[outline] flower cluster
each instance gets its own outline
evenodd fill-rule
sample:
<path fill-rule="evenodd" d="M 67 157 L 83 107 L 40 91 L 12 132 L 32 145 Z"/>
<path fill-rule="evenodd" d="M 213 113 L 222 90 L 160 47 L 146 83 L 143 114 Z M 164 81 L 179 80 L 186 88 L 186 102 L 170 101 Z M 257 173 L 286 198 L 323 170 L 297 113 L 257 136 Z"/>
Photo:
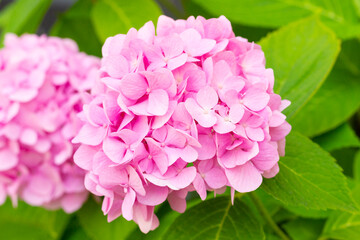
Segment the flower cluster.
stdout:
<path fill-rule="evenodd" d="M 9 195 L 15 206 L 19 198 L 32 205 L 54 209 L 62 207 L 66 212 L 72 212 L 78 209 L 87 198 L 88 193 L 83 184 L 85 172 L 73 163 L 73 154 L 77 147 L 72 144 L 71 140 L 81 127 L 81 123 L 76 114 L 82 110 L 82 104 L 89 99 L 86 95 L 92 86 L 100 68 L 100 60 L 79 52 L 75 43 L 68 39 L 61 39 L 53 37 L 30 35 L 16 36 L 8 33 L 5 40 L 5 46 L 0 52 L 0 204 L 2 204 Z"/>
<path fill-rule="evenodd" d="M 147 232 L 157 227 L 159 223 L 153 208 L 167 199 L 173 209 L 182 212 L 186 210 L 186 196 L 189 191 L 197 191 L 201 198 L 205 199 L 208 191 L 223 192 L 227 186 L 239 192 L 248 192 L 257 189 L 262 181 L 262 177 L 272 177 L 277 174 L 279 155 L 284 154 L 285 137 L 291 128 L 281 111 L 288 106 L 289 102 L 273 92 L 274 78 L 272 69 L 266 69 L 264 54 L 259 45 L 252 43 L 241 37 L 235 37 L 229 21 L 224 17 L 206 20 L 202 17 L 191 17 L 186 20 L 175 20 L 160 15 L 155 36 L 155 27 L 151 21 L 138 30 L 132 28 L 126 35 L 121 34 L 108 38 L 103 47 L 103 56 L 101 70 L 101 82 L 105 85 L 100 87 L 89 103 L 84 105 L 81 115 L 84 125 L 73 141 L 81 144 L 74 157 L 75 163 L 86 171 L 85 187 L 94 194 L 104 197 L 102 209 L 110 221 L 122 215 L 126 219 L 136 221 L 143 232 Z"/>

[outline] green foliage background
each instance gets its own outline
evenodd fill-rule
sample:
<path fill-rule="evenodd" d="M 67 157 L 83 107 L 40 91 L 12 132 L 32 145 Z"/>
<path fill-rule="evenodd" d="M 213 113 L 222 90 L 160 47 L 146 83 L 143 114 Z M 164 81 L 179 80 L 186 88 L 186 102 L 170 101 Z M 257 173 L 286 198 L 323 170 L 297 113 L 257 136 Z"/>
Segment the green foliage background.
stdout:
<path fill-rule="evenodd" d="M 155 22 L 164 9 L 177 18 L 185 18 L 191 15 L 201 15 L 207 18 L 224 15 L 231 20 L 236 35 L 245 37 L 260 44 L 265 52 L 268 67 L 273 68 L 275 73 L 275 91 L 293 103 L 285 112 L 294 130 L 287 138 L 286 156 L 280 159 L 280 172 L 275 178 L 265 180 L 261 188 L 250 194 L 236 194 L 234 205 L 231 204 L 229 194 L 219 197 L 210 196 L 202 203 L 195 194 L 190 196 L 187 212 L 183 214 L 176 213 L 165 203 L 156 209 L 160 222 L 160 228 L 146 235 L 142 234 L 135 224 L 120 218 L 108 224 L 100 209 L 99 201 L 90 199 L 77 214 L 67 215 L 61 211 L 48 211 L 20 203 L 17 209 L 13 209 L 9 201 L 0 208 L 0 239 L 83 239 L 100 240 L 161 239 L 165 240 L 186 239 L 200 240 L 215 239 L 292 239 L 296 240 L 319 239 L 360 239 L 360 142 L 358 136 L 360 128 L 360 120 L 358 112 L 360 105 L 360 0 L 221 0 L 181 0 L 181 9 L 168 0 L 131 0 L 78 0 L 69 10 L 59 16 L 50 33 L 55 36 L 72 38 L 77 42 L 81 50 L 90 54 L 101 56 L 101 47 L 107 37 L 120 33 L 126 33 L 130 27 L 138 28 L 151 19 Z M 18 34 L 35 32 L 51 4 L 52 0 L 16 0 L 0 12 L 0 26 L 1 40 L 7 31 Z"/>

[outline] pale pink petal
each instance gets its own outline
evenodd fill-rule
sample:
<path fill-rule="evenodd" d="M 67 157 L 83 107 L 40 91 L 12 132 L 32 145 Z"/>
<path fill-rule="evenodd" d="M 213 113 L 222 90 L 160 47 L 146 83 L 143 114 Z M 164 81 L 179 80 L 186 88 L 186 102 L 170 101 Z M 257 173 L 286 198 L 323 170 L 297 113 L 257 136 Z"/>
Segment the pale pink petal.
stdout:
<path fill-rule="evenodd" d="M 254 165 L 260 170 L 265 171 L 270 169 L 277 163 L 279 159 L 279 155 L 276 146 L 266 142 L 261 142 L 263 143 L 259 143 L 259 153 L 251 160 Z"/>
<path fill-rule="evenodd" d="M 144 196 L 138 195 L 137 196 L 137 201 L 142 204 L 150 206 L 155 206 L 160 204 L 165 201 L 168 195 L 168 188 L 166 187 L 159 187 L 155 185 L 151 184 L 150 184 L 144 189 L 146 190 L 146 194 Z"/>
<path fill-rule="evenodd" d="M 122 214 L 125 219 L 129 221 L 133 219 L 133 207 L 135 200 L 136 196 L 135 192 L 131 189 L 130 188 L 128 192 L 125 196 L 124 200 L 122 204 Z"/>
<path fill-rule="evenodd" d="M 198 139 L 201 145 L 201 148 L 196 148 L 196 149 L 198 153 L 198 159 L 201 160 L 210 159 L 215 156 L 216 152 L 216 147 L 215 142 L 212 135 L 204 134 L 200 134 L 198 137 Z"/>
<path fill-rule="evenodd" d="M 14 167 L 18 164 L 18 156 L 14 153 L 8 149 L 4 149 L 0 150 L 0 171 L 5 171 L 10 169 Z"/>
<path fill-rule="evenodd" d="M 265 107 L 268 103 L 270 98 L 268 94 L 265 92 L 261 91 L 257 89 L 249 89 L 246 93 L 246 94 L 243 100 L 245 106 L 254 111 L 259 111 L 265 108 Z"/>
<path fill-rule="evenodd" d="M 204 181 L 205 179 L 205 181 L 209 186 L 210 187 L 214 189 L 218 189 L 221 188 L 227 184 L 227 179 L 223 170 L 219 168 L 215 167 L 217 168 L 213 168 L 209 171 L 205 173 Z"/>
<path fill-rule="evenodd" d="M 102 142 L 106 135 L 108 130 L 106 129 L 108 128 L 100 127 L 94 127 L 88 124 L 85 124 L 80 130 L 78 134 L 72 141 L 74 143 L 82 143 L 88 145 L 94 146 L 98 145 Z"/>
<path fill-rule="evenodd" d="M 255 190 L 261 185 L 262 181 L 262 177 L 260 173 L 256 168 L 251 162 L 248 162 L 243 165 L 233 168 L 229 169 L 225 169 L 225 173 L 231 186 L 237 191 L 240 192 L 250 192 Z"/>
<path fill-rule="evenodd" d="M 156 90 L 152 90 L 149 95 L 148 105 L 147 110 L 147 112 L 153 115 L 160 116 L 161 116 L 165 115 L 168 110 L 169 106 L 169 97 L 166 91 L 162 89 L 158 89 Z"/>
<path fill-rule="evenodd" d="M 139 74 L 135 73 L 131 73 L 127 75 L 120 81 L 120 86 L 122 94 L 126 97 L 132 100 L 136 100 L 143 96 L 146 92 L 148 86 L 144 78 Z"/>
<path fill-rule="evenodd" d="M 102 70 L 103 70 L 108 73 L 111 77 L 117 78 L 121 78 L 128 73 L 129 73 L 129 64 L 127 60 L 124 56 L 120 55 L 107 55 L 109 56 L 105 56 L 102 60 Z"/>
<path fill-rule="evenodd" d="M 199 195 L 202 200 L 205 200 L 207 195 L 206 187 L 205 184 L 204 180 L 198 172 L 193 182 L 193 185 L 195 189 Z"/>
<path fill-rule="evenodd" d="M 208 110 L 212 109 L 218 102 L 218 96 L 215 90 L 212 88 L 208 86 L 203 88 L 197 93 L 196 98 L 197 101 L 200 106 L 205 109 Z"/>
<path fill-rule="evenodd" d="M 127 149 L 125 144 L 122 142 L 116 139 L 111 137 L 108 137 L 104 139 L 103 143 L 102 148 L 105 154 L 109 159 L 115 163 L 123 164 L 124 163 L 124 156 L 125 154 Z"/>

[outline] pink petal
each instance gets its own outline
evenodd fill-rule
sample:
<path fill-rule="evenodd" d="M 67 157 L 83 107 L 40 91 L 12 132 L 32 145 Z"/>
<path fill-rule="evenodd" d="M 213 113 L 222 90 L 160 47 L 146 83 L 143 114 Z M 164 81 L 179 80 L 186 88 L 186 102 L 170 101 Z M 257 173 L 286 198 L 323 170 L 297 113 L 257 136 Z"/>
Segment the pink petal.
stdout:
<path fill-rule="evenodd" d="M 120 83 L 121 89 L 122 94 L 126 97 L 132 100 L 136 100 L 143 96 L 146 92 L 148 86 L 144 78 L 140 74 L 134 73 L 130 73 L 123 78 Z"/>
<path fill-rule="evenodd" d="M 289 123 L 285 122 L 283 124 L 278 127 L 272 128 L 270 128 L 270 132 L 271 140 L 273 141 L 277 141 L 281 140 L 286 137 L 289 133 L 291 129 L 291 125 Z"/>
<path fill-rule="evenodd" d="M 217 114 L 216 113 L 217 120 L 216 124 L 213 127 L 216 132 L 222 134 L 228 133 L 234 131 L 236 127 L 234 123 L 230 122 L 230 120 L 229 118 L 225 119 L 219 115 Z"/>
<path fill-rule="evenodd" d="M 239 104 L 234 104 L 236 105 L 231 106 L 229 112 L 229 119 L 230 119 L 232 123 L 237 123 L 241 120 L 244 115 L 245 110 L 244 110 L 243 106 Z"/>
<path fill-rule="evenodd" d="M 277 163 L 279 159 L 279 155 L 276 146 L 273 145 L 267 142 L 263 142 L 259 143 L 259 153 L 251 160 L 252 162 L 259 170 L 264 171 L 269 170 Z"/>
<path fill-rule="evenodd" d="M 200 134 L 198 137 L 198 139 L 201 145 L 201 148 L 196 148 L 196 149 L 198 153 L 198 159 L 201 160 L 210 159 L 215 156 L 216 152 L 216 147 L 215 142 L 212 135 L 206 134 Z"/>
<path fill-rule="evenodd" d="M 10 169 L 16 166 L 17 165 L 19 160 L 18 159 L 17 155 L 13 153 L 13 152 L 8 149 L 3 149 L 1 150 L 0 151 L 0 171 L 5 171 Z"/>
<path fill-rule="evenodd" d="M 254 111 L 259 111 L 265 108 L 268 103 L 270 99 L 269 95 L 267 93 L 257 89 L 249 89 L 246 93 L 246 94 L 243 100 L 245 106 Z"/>
<path fill-rule="evenodd" d="M 167 66 L 169 70 L 173 70 L 185 64 L 188 58 L 188 55 L 184 53 L 185 54 L 182 54 L 174 58 L 168 60 L 167 62 Z"/>
<path fill-rule="evenodd" d="M 135 198 L 136 196 L 135 192 L 131 189 L 130 188 L 128 192 L 125 196 L 124 200 L 122 204 L 122 214 L 125 219 L 129 221 L 133 219 L 133 206 L 135 202 Z"/>
<path fill-rule="evenodd" d="M 165 115 L 168 110 L 169 106 L 169 97 L 166 91 L 162 89 L 158 89 L 156 90 L 152 90 L 149 95 L 149 97 L 147 111 L 148 112 L 153 115 L 160 116 Z"/>
<path fill-rule="evenodd" d="M 108 137 L 104 139 L 102 148 L 105 154 L 109 159 L 115 163 L 123 164 L 124 163 L 124 156 L 127 150 L 125 144 L 122 142 L 111 137 Z"/>
<path fill-rule="evenodd" d="M 199 195 L 202 200 L 205 200 L 207 195 L 206 186 L 203 178 L 197 172 L 197 174 L 193 182 L 193 185 L 195 189 Z"/>
<path fill-rule="evenodd" d="M 185 212 L 186 208 L 186 194 L 184 198 L 180 197 L 178 193 L 183 191 L 185 190 L 181 190 L 179 191 L 173 191 L 169 194 L 168 198 L 168 202 L 169 202 L 171 208 L 176 211 L 180 213 L 181 213 Z"/>
<path fill-rule="evenodd" d="M 200 106 L 205 109 L 208 110 L 212 109 L 218 102 L 218 96 L 215 90 L 212 88 L 208 86 L 203 88 L 197 93 L 196 98 L 197 101 Z"/>
<path fill-rule="evenodd" d="M 89 124 L 85 124 L 80 130 L 78 134 L 72 141 L 74 143 L 82 143 L 88 145 L 94 146 L 98 145 L 102 142 L 106 135 L 108 130 L 106 129 L 108 128 L 100 127 L 94 127 Z"/>
<path fill-rule="evenodd" d="M 129 73 L 129 64 L 127 60 L 124 56 L 120 55 L 107 55 L 109 56 L 105 56 L 102 60 L 102 70 L 106 71 L 111 77 L 117 78 L 121 78 L 128 73 Z"/>
<path fill-rule="evenodd" d="M 167 37 L 162 40 L 160 45 L 162 50 L 163 50 L 165 57 L 170 58 L 176 57 L 182 53 L 183 53 L 183 43 L 181 39 L 178 35 L 173 35 Z"/>
<path fill-rule="evenodd" d="M 254 141 L 259 141 L 257 142 L 263 141 L 265 137 L 264 132 L 262 128 L 256 128 L 246 127 L 245 130 L 246 134 L 248 137 L 250 139 Z"/>
<path fill-rule="evenodd" d="M 166 187 L 159 187 L 155 185 L 151 184 L 149 184 L 146 188 L 146 193 L 144 196 L 138 195 L 137 197 L 137 201 L 142 204 L 150 206 L 155 206 L 160 204 L 165 201 L 168 195 L 168 188 Z"/>
<path fill-rule="evenodd" d="M 75 193 L 67 194 L 61 198 L 61 205 L 65 212 L 68 213 L 72 213 L 76 211 L 81 208 L 81 207 L 88 197 L 88 192 L 82 192 L 80 193 Z"/>
<path fill-rule="evenodd" d="M 192 147 L 188 145 L 183 149 L 182 149 L 180 157 L 186 162 L 190 163 L 193 162 L 198 159 L 198 152 Z"/>
<path fill-rule="evenodd" d="M 248 162 L 243 165 L 233 168 L 229 169 L 225 169 L 225 173 L 231 186 L 237 191 L 240 192 L 250 192 L 255 190 L 261 185 L 262 181 L 262 177 L 259 171 L 255 168 L 251 162 Z"/>
<path fill-rule="evenodd" d="M 196 174 L 196 170 L 194 166 L 185 168 L 179 172 L 177 176 L 171 179 L 169 179 L 169 181 L 171 184 L 171 186 L 176 186 L 174 187 L 178 188 L 173 190 L 182 189 L 188 186 L 192 183 L 195 178 Z"/>
<path fill-rule="evenodd" d="M 227 183 L 227 179 L 223 170 L 217 167 L 215 168 L 213 168 L 205 174 L 204 180 L 209 186 L 210 187 L 214 189 L 218 189 L 225 186 Z"/>

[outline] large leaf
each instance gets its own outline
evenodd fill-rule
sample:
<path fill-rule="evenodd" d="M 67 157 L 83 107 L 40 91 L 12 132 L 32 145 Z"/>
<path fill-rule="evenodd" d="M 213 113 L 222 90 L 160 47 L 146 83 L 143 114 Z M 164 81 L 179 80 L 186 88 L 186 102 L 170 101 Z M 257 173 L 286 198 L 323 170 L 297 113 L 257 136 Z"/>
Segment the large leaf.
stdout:
<path fill-rule="evenodd" d="M 360 75 L 360 55 L 358 54 L 360 50 L 360 45 L 358 40 L 354 40 L 350 41 L 347 41 L 342 44 L 342 50 L 334 68 L 330 75 L 320 89 L 314 96 L 302 109 L 296 116 L 290 119 L 293 128 L 308 136 L 315 136 L 323 133 L 338 126 L 355 113 L 360 106 L 360 83 L 359 79 Z"/>
<path fill-rule="evenodd" d="M 360 24 L 357 17 L 357 13 L 354 7 L 352 0 L 335 0 L 331 1 L 325 0 L 306 0 L 302 1 L 294 0 L 243 0 L 239 1 L 235 0 L 224 0 L 220 2 L 216 0 L 210 0 L 206 1 L 198 0 L 193 1 L 198 4 L 211 13 L 217 15 L 224 15 L 234 22 L 245 24 L 252 26 L 270 27 L 270 28 L 282 26 L 299 19 L 316 14 L 320 16 L 322 21 L 334 30 L 341 38 L 350 38 L 360 34 Z"/>
<path fill-rule="evenodd" d="M 324 149 L 330 152 L 331 151 L 337 150 L 343 148 L 356 147 L 360 147 L 360 142 L 354 131 L 348 123 L 345 123 L 337 128 L 322 135 L 314 138 L 313 141 L 317 143 Z"/>
<path fill-rule="evenodd" d="M 91 198 L 85 204 L 77 213 L 78 219 L 86 234 L 94 240 L 114 240 L 112 239 L 121 240 L 125 239 L 137 226 L 134 222 L 125 220 L 122 216 L 110 223 L 107 222 L 106 216 L 104 216 L 101 210 L 101 205 L 97 204 Z"/>
<path fill-rule="evenodd" d="M 5 26 L 2 33 L 1 40 L 2 41 L 4 33 L 11 32 L 19 35 L 25 33 L 34 33 L 37 29 L 42 20 L 52 1 L 53 0 L 17 0 L 11 8 L 11 13 Z"/>
<path fill-rule="evenodd" d="M 274 91 L 280 94 L 283 98 L 288 99 L 292 102 L 291 106 L 285 110 L 286 115 L 290 118 L 296 115 L 296 114 L 316 92 L 324 81 L 331 69 L 335 61 L 340 48 L 340 43 L 332 32 L 325 27 L 315 18 L 309 18 L 288 25 L 270 34 L 259 42 L 265 53 L 267 66 L 274 69 L 275 77 L 275 82 Z"/>
<path fill-rule="evenodd" d="M 19 206 L 14 209 L 11 205 L 10 201 L 7 201 L 4 205 L 0 207 L 0 239 L 19 240 L 27 239 L 32 240 L 41 240 L 58 239 L 61 235 L 69 219 L 69 215 L 67 215 L 62 211 L 51 211 L 36 207 L 32 207 L 22 202 L 19 202 Z"/>
<path fill-rule="evenodd" d="M 157 4 L 152 0 L 121 1 L 115 0 L 98 0 L 95 4 L 92 11 L 92 19 L 98 36 L 101 41 L 104 42 L 106 38 L 120 33 L 125 34 L 131 27 L 138 28 L 145 24 L 145 22 L 152 20 L 152 21 L 156 21 L 158 17 L 161 13 L 161 11 Z"/>
<path fill-rule="evenodd" d="M 323 231 L 323 238 L 325 239 L 329 238 L 334 239 L 340 239 L 344 240 L 353 239 L 358 239 L 360 235 L 360 213 L 352 213 L 336 211 L 331 215 L 327 221 Z M 360 205 L 360 184 L 357 182 L 353 190 L 354 199 L 358 199 L 357 200 Z"/>
<path fill-rule="evenodd" d="M 302 132 L 305 136 L 316 136 L 336 127 L 353 115 L 360 106 L 360 83 L 358 78 L 352 76 L 349 72 L 342 70 L 334 69 L 324 84 L 316 94 L 296 116 L 291 118 L 290 122 L 295 130 Z"/>
<path fill-rule="evenodd" d="M 334 159 L 324 150 L 307 138 L 298 133 L 293 131 L 287 138 L 286 152 L 286 156 L 281 158 L 279 163 L 280 171 L 276 177 L 264 180 L 263 187 L 267 192 L 288 205 L 303 206 L 310 209 L 341 209 L 349 211 L 353 211 L 357 209 L 350 195 L 350 191 L 347 185 L 345 176 L 341 172 L 341 168 L 336 164 Z"/>
<path fill-rule="evenodd" d="M 186 240 L 190 239 L 194 240 L 233 239 L 264 239 L 265 237 L 262 229 L 259 223 L 248 207 L 243 202 L 236 198 L 233 207 L 232 205 L 229 196 L 225 196 L 205 201 L 189 209 L 183 214 L 176 219 L 162 238 L 164 240 Z"/>
<path fill-rule="evenodd" d="M 92 55 L 101 56 L 101 44 L 96 35 L 90 16 L 93 4 L 91 0 L 78 0 L 66 13 L 60 16 L 58 20 L 55 24 L 51 31 L 51 35 L 58 36 L 64 38 L 70 38 L 76 41 L 78 45 L 80 50 Z"/>
<path fill-rule="evenodd" d="M 354 179 L 360 183 L 360 151 L 358 151 L 355 156 L 354 163 L 353 171 Z"/>

